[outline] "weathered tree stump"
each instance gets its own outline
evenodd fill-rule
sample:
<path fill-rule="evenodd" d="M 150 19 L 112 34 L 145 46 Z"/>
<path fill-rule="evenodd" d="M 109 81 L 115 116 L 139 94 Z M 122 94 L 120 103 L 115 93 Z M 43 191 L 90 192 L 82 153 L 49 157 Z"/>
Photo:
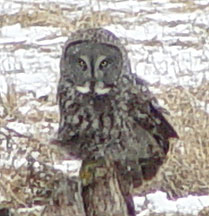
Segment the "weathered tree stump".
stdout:
<path fill-rule="evenodd" d="M 119 182 L 117 171 L 115 168 L 114 164 L 107 160 L 103 158 L 98 160 L 84 160 L 80 172 L 80 177 L 82 182 L 82 186 L 81 192 L 83 200 L 86 216 L 126 216 L 135 215 L 134 210 L 134 205 L 131 207 L 130 203 L 133 201 L 131 196 L 131 202 L 127 200 L 121 189 Z"/>

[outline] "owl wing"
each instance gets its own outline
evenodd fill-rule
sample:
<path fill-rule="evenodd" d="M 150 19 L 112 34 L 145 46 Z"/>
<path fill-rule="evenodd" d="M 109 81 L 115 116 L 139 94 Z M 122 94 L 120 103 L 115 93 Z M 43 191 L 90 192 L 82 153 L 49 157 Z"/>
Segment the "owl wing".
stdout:
<path fill-rule="evenodd" d="M 138 158 L 138 163 L 141 168 L 141 174 L 139 172 L 134 172 L 133 177 L 134 185 L 138 184 L 141 177 L 140 175 L 142 174 L 144 180 L 149 180 L 153 178 L 156 174 L 159 168 L 163 163 L 165 159 L 167 153 L 169 149 L 169 138 L 179 138 L 175 130 L 167 120 L 164 116 L 165 110 L 159 106 L 156 98 L 153 96 L 147 87 L 147 83 L 142 80 L 137 80 L 142 87 L 140 92 L 136 93 L 136 86 L 131 86 L 135 90 L 130 90 L 129 95 L 129 102 L 128 100 L 129 108 L 129 114 L 133 119 L 133 127 L 137 136 L 138 144 L 138 148 L 137 146 L 139 152 L 144 152 L 144 155 L 140 154 Z"/>
<path fill-rule="evenodd" d="M 148 88 L 148 84 L 143 80 L 139 78 L 137 78 L 136 82 L 142 86 L 144 92 L 140 92 L 137 96 L 136 94 L 134 101 L 135 101 L 135 112 L 134 119 L 138 124 L 141 127 L 150 133 L 163 150 L 164 150 L 165 154 L 168 152 L 169 146 L 169 138 L 178 138 L 178 134 L 177 133 L 173 127 L 167 120 L 164 116 L 164 114 L 168 114 L 168 112 L 163 108 L 159 105 L 157 100 L 154 96 L 149 90 Z"/>

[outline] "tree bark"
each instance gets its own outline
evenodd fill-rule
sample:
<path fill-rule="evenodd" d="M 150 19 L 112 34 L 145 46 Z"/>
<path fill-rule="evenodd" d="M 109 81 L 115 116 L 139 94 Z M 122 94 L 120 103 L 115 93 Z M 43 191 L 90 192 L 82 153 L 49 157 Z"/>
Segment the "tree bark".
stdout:
<path fill-rule="evenodd" d="M 106 159 L 102 158 L 94 161 L 90 160 L 84 160 L 80 172 L 80 177 L 82 184 L 81 195 L 82 195 L 85 212 L 87 216 L 131 216 L 135 215 L 134 207 L 132 197 L 125 196 L 122 191 L 120 187 L 120 181 L 117 174 L 117 170 L 115 168 L 114 164 L 110 161 Z"/>

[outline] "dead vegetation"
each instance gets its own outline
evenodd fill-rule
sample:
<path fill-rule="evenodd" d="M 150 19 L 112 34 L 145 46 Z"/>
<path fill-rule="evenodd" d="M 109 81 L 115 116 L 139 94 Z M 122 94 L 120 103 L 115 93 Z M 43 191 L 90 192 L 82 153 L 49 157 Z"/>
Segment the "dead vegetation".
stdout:
<path fill-rule="evenodd" d="M 112 15 L 107 11 L 91 11 L 84 14 L 83 13 L 75 18 L 69 18 L 64 14 L 69 14 L 77 10 L 76 8 L 65 7 L 61 7 L 61 6 L 57 4 L 53 4 L 47 5 L 43 4 L 41 8 L 39 4 L 34 3 L 32 8 L 28 8 L 22 9 L 18 13 L 7 15 L 8 14 L 0 15 L 0 27 L 9 25 L 13 25 L 19 23 L 21 24 L 21 27 L 42 26 L 59 27 L 61 30 L 63 35 L 68 35 L 70 31 L 74 30 L 78 28 L 84 28 L 97 27 L 107 25 L 113 23 L 120 23 L 120 18 Z"/>
<path fill-rule="evenodd" d="M 178 141 L 173 140 L 170 153 L 169 152 L 167 163 L 164 164 L 158 175 L 153 181 L 149 189 L 151 191 L 157 188 L 167 192 L 168 196 L 172 199 L 186 196 L 190 194 L 197 195 L 207 195 L 209 192 L 209 171 L 209 150 L 208 146 L 209 140 L 209 133 L 208 129 L 209 115 L 205 110 L 205 106 L 208 106 L 208 95 L 209 83 L 206 83 L 200 87 L 194 88 L 189 88 L 178 86 L 174 87 L 168 86 L 160 86 L 161 93 L 157 95 L 157 98 L 161 99 L 167 106 L 171 114 L 170 116 L 170 120 L 177 131 L 180 137 Z M 141 191 L 139 190 L 140 193 L 145 193 L 148 189 Z"/>
<path fill-rule="evenodd" d="M 40 215 L 42 211 L 46 215 L 57 215 L 56 211 L 64 215 L 72 211 L 66 206 L 70 201 L 66 200 L 66 192 L 62 185 L 66 185 L 68 175 L 59 170 L 54 169 L 52 165 L 58 160 L 62 160 L 63 157 L 58 150 L 49 147 L 49 141 L 51 137 L 55 136 L 58 119 L 58 114 L 56 108 L 52 111 L 45 110 L 40 110 L 40 107 L 51 107 L 56 106 L 55 102 L 47 98 L 42 100 L 35 97 L 34 93 L 28 92 L 17 92 L 14 85 L 9 84 L 7 94 L 0 94 L 0 104 L 1 108 L 0 123 L 0 153 L 1 159 L 11 161 L 14 166 L 9 166 L 5 164 L 1 165 L 0 170 L 0 192 L 1 196 L 0 207 L 11 208 L 15 216 L 22 215 Z M 209 141 L 209 115 L 206 111 L 209 106 L 209 82 L 204 82 L 201 86 L 194 88 L 189 88 L 178 86 L 160 86 L 161 93 L 156 96 L 162 100 L 172 114 L 168 117 L 178 132 L 180 139 L 173 142 L 171 150 L 169 154 L 167 163 L 163 166 L 156 179 L 153 180 L 152 185 L 147 186 L 150 191 L 160 189 L 167 192 L 169 197 L 173 199 L 191 194 L 203 195 L 209 193 L 209 149 L 208 145 Z M 62 7 L 56 4 L 42 7 L 38 4 L 34 4 L 31 9 L 22 9 L 19 13 L 12 15 L 0 15 L 0 26 L 10 25 L 18 23 L 21 23 L 22 27 L 39 26 L 51 26 L 55 27 L 59 26 L 62 30 L 63 35 L 67 35 L 70 30 L 82 27 L 107 25 L 113 23 L 119 23 L 120 19 L 106 12 L 90 12 L 72 20 L 65 15 L 72 9 Z M 22 124 L 24 133 L 18 131 L 10 127 L 11 123 Z M 26 158 L 25 163 L 17 166 L 17 162 L 22 158 Z M 136 191 L 137 194 L 148 192 L 145 186 L 143 190 Z M 30 107 L 27 112 L 23 112 L 21 108 L 26 106 Z M 199 215 L 207 215 L 205 208 Z M 192 3 L 189 9 L 194 11 L 195 7 Z M 40 168 L 35 168 L 38 162 Z M 162 215 L 164 214 L 152 214 L 151 215 Z"/>
<path fill-rule="evenodd" d="M 58 212 L 63 211 L 62 200 L 66 198 L 65 188 L 61 187 L 66 184 L 67 175 L 61 171 L 53 168 L 55 161 L 61 160 L 66 157 L 61 154 L 58 149 L 51 148 L 49 141 L 55 131 L 53 124 L 57 124 L 58 118 L 56 110 L 50 114 L 47 110 L 38 112 L 38 108 L 42 104 L 46 104 L 47 101 L 39 101 L 24 94 L 18 93 L 13 89 L 12 94 L 2 95 L 1 105 L 5 109 L 3 117 L 1 121 L 1 158 L 11 160 L 14 166 L 1 165 L 1 180 L 0 193 L 4 198 L 0 206 L 12 208 L 15 215 L 22 215 L 22 211 L 26 208 L 29 213 L 23 215 L 31 215 L 31 211 L 34 212 L 34 206 L 40 206 L 36 210 L 38 216 L 43 210 L 45 215 L 52 215 L 51 211 L 55 211 L 55 205 Z M 209 115 L 199 106 L 199 101 L 207 101 L 208 96 L 206 92 L 208 88 L 208 83 L 196 89 L 184 88 L 180 87 L 160 86 L 161 92 L 157 97 L 163 101 L 169 107 L 170 115 L 170 120 L 177 130 L 181 139 L 173 143 L 167 162 L 162 168 L 157 177 L 148 188 L 139 189 L 136 193 L 145 193 L 159 189 L 167 192 L 169 197 L 174 199 L 192 194 L 204 195 L 209 193 L 208 183 L 209 176 L 208 172 L 209 154 L 207 143 L 209 142 L 209 133 L 207 126 Z M 23 134 L 12 129 L 8 125 L 12 122 L 20 122 L 25 125 L 38 124 L 36 132 L 33 135 L 28 126 L 28 133 Z M 29 105 L 32 100 L 36 100 L 38 104 L 36 112 L 29 112 L 35 110 L 32 106 L 24 118 L 20 111 L 22 106 Z M 25 163 L 17 166 L 18 162 L 21 158 L 25 158 Z M 48 102 L 52 106 L 57 106 L 55 104 Z M 40 168 L 35 168 L 38 162 Z M 65 205 L 70 201 L 65 199 Z M 47 128 L 47 132 L 41 130 Z M 56 204 L 51 207 L 52 202 Z M 9 115 L 11 120 L 7 120 Z M 3 144 L 7 141 L 7 144 Z"/>
<path fill-rule="evenodd" d="M 208 106 L 208 95 L 209 83 L 207 82 L 199 87 L 191 89 L 191 88 L 182 87 L 170 88 L 170 90 L 166 90 L 162 96 L 165 97 L 165 103 L 169 105 L 169 109 L 172 113 L 172 119 L 179 134 L 180 138 L 178 142 L 173 145 L 168 161 L 165 168 L 164 176 L 165 184 L 162 184 L 162 189 L 169 192 L 170 196 L 174 198 L 190 194 L 207 195 L 209 192 L 209 171 L 208 173 L 209 165 L 209 150 L 208 146 L 209 140 L 209 130 L 208 132 L 209 115 L 206 111 L 206 106 Z"/>

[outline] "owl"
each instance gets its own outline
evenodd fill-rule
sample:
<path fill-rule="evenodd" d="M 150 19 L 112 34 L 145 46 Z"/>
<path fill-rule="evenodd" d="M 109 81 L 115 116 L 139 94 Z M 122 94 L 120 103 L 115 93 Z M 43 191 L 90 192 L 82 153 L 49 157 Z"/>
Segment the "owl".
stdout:
<path fill-rule="evenodd" d="M 60 113 L 60 119 L 58 133 L 58 138 L 68 149 L 69 153 L 74 156 L 83 160 L 87 158 L 92 159 L 98 159 L 104 157 L 109 158 L 116 166 L 121 179 L 126 178 L 129 183 L 136 187 L 140 186 L 142 182 L 153 178 L 164 161 L 169 148 L 169 138 L 178 138 L 177 133 L 164 116 L 165 110 L 159 106 L 157 100 L 149 90 L 146 82 L 135 74 L 131 72 L 130 62 L 125 48 L 119 39 L 111 32 L 105 29 L 99 28 L 94 29 L 80 30 L 72 34 L 64 47 L 60 63 L 60 77 L 57 94 Z"/>

